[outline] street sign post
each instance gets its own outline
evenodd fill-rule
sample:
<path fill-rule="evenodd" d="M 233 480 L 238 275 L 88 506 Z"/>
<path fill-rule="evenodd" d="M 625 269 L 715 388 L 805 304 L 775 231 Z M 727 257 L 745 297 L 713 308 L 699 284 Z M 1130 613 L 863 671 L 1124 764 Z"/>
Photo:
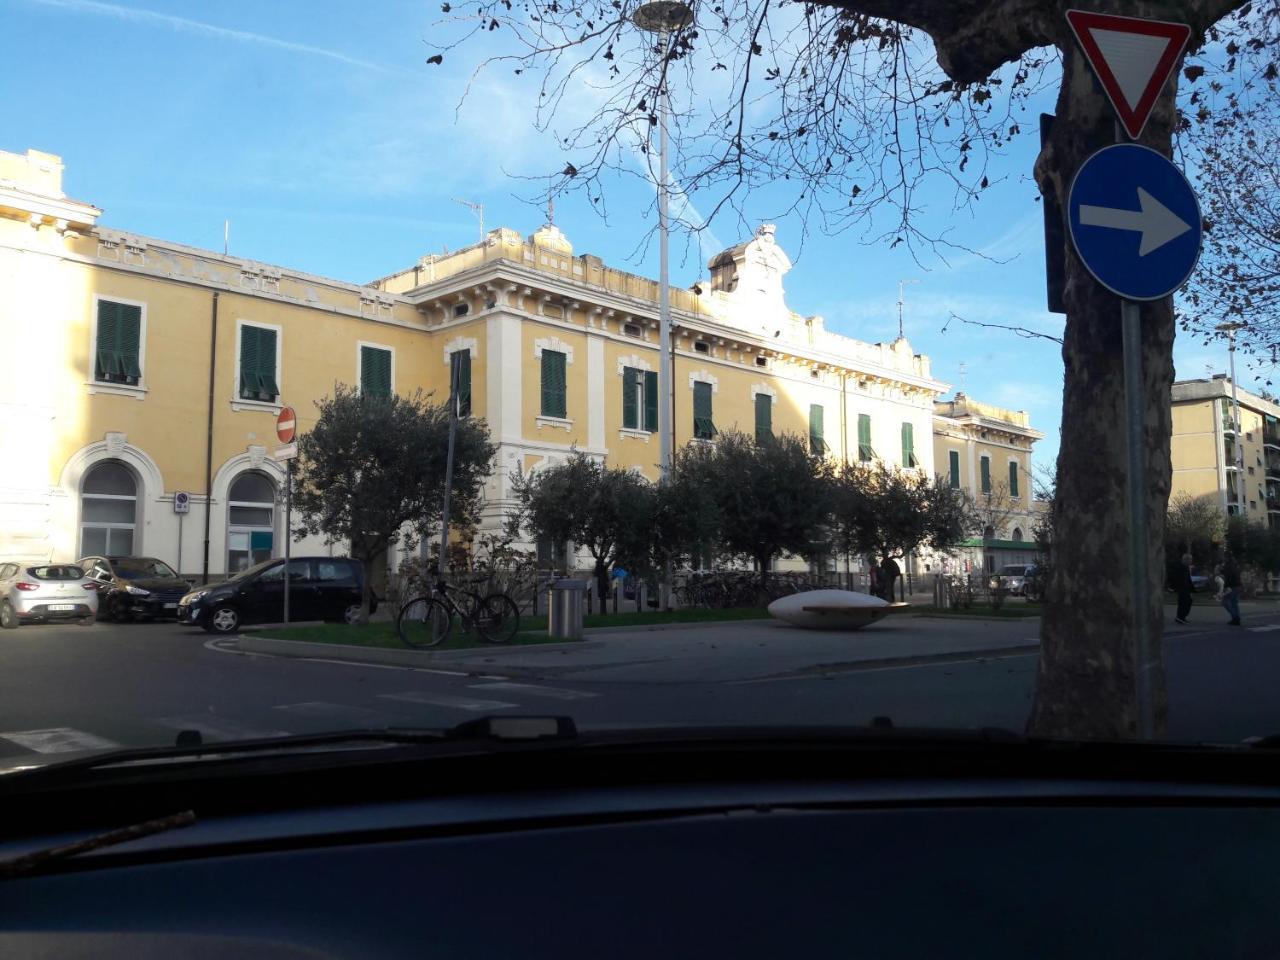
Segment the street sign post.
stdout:
<path fill-rule="evenodd" d="M 1198 259 L 1202 232 L 1200 209 L 1193 189 L 1179 169 L 1160 153 L 1137 144 L 1118 144 L 1098 150 L 1083 163 L 1072 182 L 1068 200 L 1069 228 L 1074 247 L 1084 265 L 1103 286 L 1127 300 L 1150 301 L 1168 297 L 1188 279 Z"/>
<path fill-rule="evenodd" d="M 1120 296 L 1126 417 L 1127 495 L 1132 610 L 1135 641 L 1136 734 L 1147 739 L 1154 735 L 1153 661 L 1149 619 L 1148 543 L 1141 378 L 1141 337 L 1139 301 L 1159 300 L 1175 292 L 1191 274 L 1199 255 L 1202 223 L 1194 191 L 1176 166 L 1163 155 L 1149 148 L 1123 142 L 1121 127 L 1133 140 L 1139 138 L 1189 39 L 1189 25 L 1068 10 L 1067 20 L 1117 115 L 1116 145 L 1099 150 L 1085 161 L 1074 177 L 1068 197 L 1068 223 L 1073 245 L 1083 264 L 1101 285 Z"/>
<path fill-rule="evenodd" d="M 1130 138 L 1138 139 L 1162 90 L 1176 66 L 1190 36 L 1190 27 L 1185 24 L 1071 10 L 1065 16 L 1080 46 Z"/>
<path fill-rule="evenodd" d="M 178 518 L 177 564 L 175 568 L 180 576 L 182 572 L 183 542 L 183 529 L 185 516 L 190 510 L 190 497 L 188 493 L 179 491 L 174 493 L 173 504 L 173 509 Z"/>
<path fill-rule="evenodd" d="M 276 424 L 278 440 L 283 444 L 289 444 L 294 441 L 296 430 L 296 417 L 294 409 L 285 405 L 278 414 Z"/>
<path fill-rule="evenodd" d="M 278 440 L 286 446 L 278 448 L 275 454 L 276 459 L 284 460 L 286 465 L 285 506 L 285 528 L 284 532 L 285 562 L 283 593 L 283 620 L 286 626 L 290 621 L 291 495 L 293 472 L 293 462 L 297 455 L 297 445 L 294 441 L 296 433 L 296 414 L 290 406 L 284 406 L 278 415 L 276 424 Z"/>

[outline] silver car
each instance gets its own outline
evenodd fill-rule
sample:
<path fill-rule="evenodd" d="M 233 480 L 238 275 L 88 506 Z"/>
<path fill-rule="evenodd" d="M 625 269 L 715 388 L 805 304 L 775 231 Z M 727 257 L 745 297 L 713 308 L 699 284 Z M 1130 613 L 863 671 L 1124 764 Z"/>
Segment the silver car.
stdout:
<path fill-rule="evenodd" d="M 1002 567 L 997 574 L 989 578 L 988 587 L 993 590 L 1002 589 L 1014 596 L 1020 596 L 1024 594 L 1028 575 L 1034 571 L 1034 565 L 1018 564 L 1010 564 Z"/>
<path fill-rule="evenodd" d="M 4 562 L 0 564 L 0 628 L 14 629 L 24 622 L 60 620 L 76 620 L 83 625 L 93 625 L 98 608 L 97 584 L 87 578 L 81 567 L 75 565 L 40 562 L 24 563 Z"/>

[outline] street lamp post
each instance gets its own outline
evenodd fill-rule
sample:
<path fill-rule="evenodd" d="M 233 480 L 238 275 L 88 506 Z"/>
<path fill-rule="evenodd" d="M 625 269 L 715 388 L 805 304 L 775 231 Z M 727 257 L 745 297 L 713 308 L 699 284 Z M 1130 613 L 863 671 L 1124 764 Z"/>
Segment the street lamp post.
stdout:
<path fill-rule="evenodd" d="M 659 460 L 662 479 L 667 479 L 673 454 L 673 375 L 671 349 L 669 269 L 669 217 L 668 132 L 669 97 L 665 67 L 657 96 L 659 143 L 658 207 L 660 247 L 659 288 L 660 327 L 659 334 L 658 412 Z M 684 3 L 673 0 L 653 0 L 638 8 L 633 19 L 637 26 L 646 31 L 660 34 L 665 38 L 691 24 L 693 19 L 692 10 Z M 670 55 L 668 46 L 663 58 Z"/>
<path fill-rule="evenodd" d="M 1245 323 L 1236 321 L 1217 325 L 1216 329 L 1227 334 L 1229 346 L 1229 373 L 1231 384 L 1233 406 L 1235 466 L 1237 470 L 1236 481 L 1237 513 L 1244 518 L 1246 514 L 1246 497 L 1244 477 L 1244 461 L 1242 428 L 1234 359 L 1236 348 L 1236 332 L 1245 327 Z"/>

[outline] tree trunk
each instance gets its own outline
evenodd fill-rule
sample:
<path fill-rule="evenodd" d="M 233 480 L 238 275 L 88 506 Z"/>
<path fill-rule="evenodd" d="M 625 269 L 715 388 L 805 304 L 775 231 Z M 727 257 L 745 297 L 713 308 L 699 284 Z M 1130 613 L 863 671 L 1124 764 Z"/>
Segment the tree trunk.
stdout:
<path fill-rule="evenodd" d="M 607 564 L 602 560 L 596 557 L 595 564 L 595 573 L 597 584 L 597 590 L 600 601 L 600 613 L 607 613 L 608 571 Z"/>
<path fill-rule="evenodd" d="M 772 554 L 762 554 L 755 557 L 760 573 L 760 591 L 766 604 L 768 601 L 768 590 L 770 582 L 770 567 Z"/>
<path fill-rule="evenodd" d="M 1038 736 L 1077 738 L 1128 738 L 1137 735 L 1136 640 L 1132 617 L 1126 498 L 1127 472 L 1120 300 L 1094 280 L 1075 254 L 1067 227 L 1063 398 L 1061 440 L 1053 514 L 1052 563 L 1042 623 L 1040 661 L 1028 732 Z M 1170 455 L 1173 322 L 1171 299 L 1141 304 L 1144 488 L 1149 540 L 1146 545 L 1149 599 L 1145 615 L 1152 643 L 1155 733 L 1163 733 L 1167 709 L 1162 647 L 1161 577 L 1163 570 L 1163 529 L 1171 475 Z M 1067 218 L 1067 194 L 1074 174 L 1090 154 L 1115 141 L 1113 112 L 1075 43 L 1063 50 L 1063 80 L 1052 137 L 1036 166 L 1037 179 L 1044 193 L 1054 192 Z M 1161 95 L 1141 142 L 1166 155 L 1170 153 L 1177 72 Z"/>
<path fill-rule="evenodd" d="M 363 626 L 369 624 L 372 592 L 372 584 L 371 567 L 372 559 L 381 552 L 375 550 L 372 555 L 365 555 L 362 560 L 363 566 L 361 603 L 361 609 L 359 621 Z"/>

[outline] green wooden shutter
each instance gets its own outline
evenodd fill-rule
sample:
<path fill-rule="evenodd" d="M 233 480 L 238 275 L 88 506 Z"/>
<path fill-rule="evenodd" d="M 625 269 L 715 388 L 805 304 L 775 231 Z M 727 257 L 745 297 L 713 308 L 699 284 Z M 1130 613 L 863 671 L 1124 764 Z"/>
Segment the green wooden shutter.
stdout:
<path fill-rule="evenodd" d="M 99 301 L 98 308 L 96 353 L 95 362 L 95 379 L 104 381 L 120 376 L 122 368 L 117 347 L 119 304 L 106 301 Z"/>
<path fill-rule="evenodd" d="M 657 373 L 652 371 L 644 371 L 644 429 L 650 432 L 656 432 L 658 428 L 658 396 Z"/>
<path fill-rule="evenodd" d="M 141 379 L 140 358 L 141 334 L 141 308 L 133 305 L 117 305 L 116 348 L 120 358 L 121 372 L 127 382 L 135 384 Z"/>
<path fill-rule="evenodd" d="M 541 412 L 543 416 L 564 418 L 567 412 L 566 391 L 566 374 L 565 353 L 543 349 L 541 361 L 542 373 L 541 396 Z"/>
<path fill-rule="evenodd" d="M 240 329 L 240 395 L 242 399 L 258 400 L 259 388 L 258 370 L 259 366 L 259 351 L 258 328 L 242 325 Z"/>
<path fill-rule="evenodd" d="M 363 397 L 386 399 L 391 395 L 391 351 L 377 347 L 361 346 L 360 392 Z"/>
<path fill-rule="evenodd" d="M 866 414 L 860 414 L 858 418 L 858 431 L 859 461 L 868 462 L 875 458 L 871 440 L 871 423 L 870 416 Z"/>
<path fill-rule="evenodd" d="M 903 422 L 901 428 L 902 458 L 902 463 L 904 467 L 914 467 L 918 465 L 914 452 L 914 447 L 913 424 L 909 422 Z"/>
<path fill-rule="evenodd" d="M 766 394 L 760 393 L 755 395 L 755 434 L 757 442 L 772 436 L 772 397 Z"/>
<path fill-rule="evenodd" d="M 701 439 L 713 439 L 717 432 L 714 424 L 713 413 L 712 384 L 696 380 L 693 385 L 694 393 L 694 437 Z"/>
<path fill-rule="evenodd" d="M 241 339 L 240 361 L 241 365 L 240 394 L 242 399 L 272 402 L 278 398 L 279 390 L 276 380 L 276 331 L 242 324 L 240 329 Z"/>
<path fill-rule="evenodd" d="M 809 411 L 809 432 L 811 453 L 818 456 L 824 455 L 826 451 L 826 446 L 824 438 L 824 407 L 817 404 L 811 404 Z"/>
<path fill-rule="evenodd" d="M 1018 497 L 1019 493 L 1018 480 L 1019 482 L 1018 463 L 1012 460 L 1009 464 L 1009 488 L 1011 497 Z"/>
<path fill-rule="evenodd" d="M 960 461 L 959 452 L 954 450 L 949 452 L 949 480 L 951 489 L 960 489 Z"/>
<path fill-rule="evenodd" d="M 640 370 L 628 367 L 623 370 L 623 428 L 628 429 L 639 429 L 639 406 L 637 394 L 640 382 Z"/>
<path fill-rule="evenodd" d="M 980 459 L 981 492 L 986 493 L 991 493 L 990 458 L 985 456 Z"/>
<path fill-rule="evenodd" d="M 279 387 L 275 380 L 276 372 L 276 366 L 277 336 L 275 330 L 259 329 L 259 381 L 262 393 L 261 399 L 270 402 L 274 402 L 279 394 Z"/>
<path fill-rule="evenodd" d="M 459 407 L 459 416 L 466 417 L 471 416 L 472 410 L 472 401 L 471 354 L 469 350 L 458 351 L 458 376 L 457 391 Z"/>

